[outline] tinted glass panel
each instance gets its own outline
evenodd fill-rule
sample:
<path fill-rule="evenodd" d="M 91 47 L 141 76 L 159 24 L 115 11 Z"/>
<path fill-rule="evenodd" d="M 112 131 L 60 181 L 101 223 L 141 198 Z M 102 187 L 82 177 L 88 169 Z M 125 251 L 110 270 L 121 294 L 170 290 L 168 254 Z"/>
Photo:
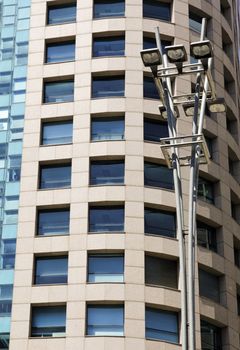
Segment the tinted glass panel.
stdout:
<path fill-rule="evenodd" d="M 198 195 L 200 199 L 212 204 L 214 204 L 214 187 L 213 183 L 207 180 L 200 177 L 199 176 L 198 187 Z"/>
<path fill-rule="evenodd" d="M 220 302 L 220 294 L 219 281 L 219 277 L 203 270 L 199 269 L 199 288 L 200 296 L 202 296 L 210 299 L 218 303 Z"/>
<path fill-rule="evenodd" d="M 90 184 L 93 185 L 99 185 L 106 184 L 110 185 L 117 184 L 123 184 L 124 182 L 124 161 L 120 160 L 118 161 L 92 161 L 90 167 Z"/>
<path fill-rule="evenodd" d="M 109 17 L 115 17 L 124 16 L 125 8 L 125 2 L 122 0 L 94 0 L 94 18 Z"/>
<path fill-rule="evenodd" d="M 151 339 L 155 339 L 178 343 L 178 317 L 176 313 L 150 308 L 146 308 L 146 338 Z"/>
<path fill-rule="evenodd" d="M 37 235 L 44 236 L 51 235 L 55 235 L 68 234 L 69 232 L 69 223 L 70 213 L 69 209 L 63 209 L 59 210 L 45 210 L 39 211 L 38 216 L 38 226 Z"/>
<path fill-rule="evenodd" d="M 40 184 L 39 188 L 42 189 L 52 189 L 70 187 L 71 183 L 71 165 L 57 165 L 53 166 L 42 166 L 40 169 Z"/>
<path fill-rule="evenodd" d="M 9 337 L 10 337 L 9 333 L 0 333 L 0 349 L 8 349 L 9 347 Z"/>
<path fill-rule="evenodd" d="M 9 270 L 14 268 L 15 262 L 15 253 L 16 243 L 16 239 L 2 239 L 0 247 L 0 269 L 2 269 Z"/>
<path fill-rule="evenodd" d="M 90 207 L 89 212 L 89 231 L 92 232 L 116 232 L 123 231 L 124 229 L 124 208 L 122 207 L 116 206 L 112 206 L 110 207 Z"/>
<path fill-rule="evenodd" d="M 216 252 L 217 250 L 217 246 L 216 229 L 208 225 L 198 222 L 197 223 L 197 237 L 198 245 L 204 247 L 208 249 Z"/>
<path fill-rule="evenodd" d="M 189 25 L 190 29 L 191 29 L 199 33 L 201 33 L 201 27 L 202 21 L 202 17 L 201 17 L 198 15 L 191 12 L 189 14 Z"/>
<path fill-rule="evenodd" d="M 71 121 L 63 121 L 59 122 L 51 122 L 43 123 L 42 130 L 42 143 L 43 145 L 56 144 L 62 144 L 71 143 L 72 141 L 73 122 Z"/>
<path fill-rule="evenodd" d="M 93 43 L 93 57 L 108 56 L 124 56 L 125 40 L 124 36 L 116 36 L 116 37 L 96 38 L 94 38 Z"/>
<path fill-rule="evenodd" d="M 114 77 L 93 77 L 92 82 L 92 98 L 111 97 L 124 96 L 124 92 L 125 84 L 124 77 L 120 76 Z"/>
<path fill-rule="evenodd" d="M 11 314 L 12 304 L 13 285 L 9 285 L 5 284 L 7 285 L 1 285 L 0 288 L 0 317 L 3 316 L 8 316 Z"/>
<path fill-rule="evenodd" d="M 159 95 L 154 82 L 153 78 L 151 77 L 144 76 L 144 86 L 143 84 L 144 92 L 143 90 L 144 98 L 146 98 L 159 99 Z"/>
<path fill-rule="evenodd" d="M 113 118 L 92 118 L 91 127 L 91 140 L 95 141 L 112 140 L 120 140 L 124 139 L 124 118 L 122 117 L 117 117 Z"/>
<path fill-rule="evenodd" d="M 69 42 L 63 42 L 51 44 L 48 44 L 46 48 L 46 62 L 49 63 L 59 62 L 70 61 L 75 59 L 75 44 L 74 40 Z"/>
<path fill-rule="evenodd" d="M 145 232 L 146 234 L 150 234 L 169 237 L 176 237 L 176 232 L 175 215 L 174 213 L 170 213 L 165 211 L 157 210 L 158 209 L 145 208 L 144 220 L 145 226 Z"/>
<path fill-rule="evenodd" d="M 144 118 L 144 140 L 149 141 L 159 142 L 160 138 L 164 138 L 169 137 L 168 128 L 168 126 L 166 122 L 164 122 L 152 119 Z"/>
<path fill-rule="evenodd" d="M 168 260 L 152 256 L 145 256 L 145 283 L 153 285 L 164 286 L 177 289 L 177 262 L 172 260 Z"/>
<path fill-rule="evenodd" d="M 97 305 L 97 306 L 93 305 L 88 307 L 87 312 L 87 335 L 97 336 L 101 335 L 110 336 L 122 336 L 124 331 L 124 310 L 123 306 L 119 306 Z"/>
<path fill-rule="evenodd" d="M 48 24 L 58 24 L 68 22 L 75 22 L 76 18 L 76 4 L 74 3 L 70 4 L 66 4 L 62 5 L 52 6 L 48 8 Z"/>
<path fill-rule="evenodd" d="M 51 103 L 72 102 L 74 98 L 74 82 L 71 80 L 68 81 L 50 82 L 44 84 L 44 103 Z"/>
<path fill-rule="evenodd" d="M 155 38 L 145 37 L 143 39 L 143 49 L 148 49 L 157 47 L 156 41 Z M 170 46 L 172 44 L 171 41 L 163 40 L 161 40 L 161 42 L 163 53 L 164 51 L 165 46 Z"/>
<path fill-rule="evenodd" d="M 61 336 L 65 336 L 66 314 L 66 306 L 44 306 L 40 307 L 32 307 L 32 316 L 31 337 L 46 337 Z"/>
<path fill-rule="evenodd" d="M 102 282 L 123 282 L 124 274 L 124 259 L 122 255 L 100 254 L 102 255 L 90 255 L 88 259 L 88 282 L 95 282 L 93 283 Z"/>
<path fill-rule="evenodd" d="M 205 321 L 201 320 L 201 344 L 202 350 L 220 350 L 222 349 L 221 342 L 221 330 L 220 328 Z"/>
<path fill-rule="evenodd" d="M 67 283 L 68 267 L 68 258 L 66 257 L 40 257 L 35 259 L 35 284 L 58 284 Z"/>
<path fill-rule="evenodd" d="M 169 189 L 173 189 L 174 186 L 173 181 L 173 174 L 172 170 L 165 166 L 160 164 L 145 162 L 144 165 L 144 185 L 147 186 L 159 187 Z"/>
<path fill-rule="evenodd" d="M 150 18 L 154 18 L 162 20 L 170 21 L 171 19 L 171 4 L 163 2 L 156 0 L 143 0 L 143 16 L 146 17 Z"/>

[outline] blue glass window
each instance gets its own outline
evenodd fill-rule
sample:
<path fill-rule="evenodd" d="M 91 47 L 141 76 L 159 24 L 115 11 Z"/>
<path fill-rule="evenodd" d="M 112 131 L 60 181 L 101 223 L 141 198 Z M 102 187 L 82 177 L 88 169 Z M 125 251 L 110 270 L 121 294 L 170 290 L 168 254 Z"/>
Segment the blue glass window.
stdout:
<path fill-rule="evenodd" d="M 91 254 L 88 258 L 88 282 L 98 283 L 105 282 L 123 282 L 124 278 L 124 259 L 123 255 L 117 254 Z"/>
<path fill-rule="evenodd" d="M 68 260 L 67 256 L 62 256 L 52 257 L 45 256 L 43 257 L 36 257 L 35 262 L 35 276 L 34 283 L 37 284 L 60 284 L 67 283 L 68 271 Z"/>
<path fill-rule="evenodd" d="M 202 350 L 220 350 L 222 349 L 221 332 L 221 328 L 217 327 L 218 326 L 213 325 L 208 322 L 201 320 L 201 346 Z"/>
<path fill-rule="evenodd" d="M 190 29 L 191 29 L 199 33 L 201 33 L 202 17 L 190 11 L 189 14 L 189 25 Z"/>
<path fill-rule="evenodd" d="M 38 306 L 36 307 L 32 307 L 32 314 L 31 337 L 48 337 L 65 336 L 66 320 L 66 306 Z"/>
<path fill-rule="evenodd" d="M 125 51 L 125 37 L 123 36 L 108 36 L 110 37 L 105 37 L 101 38 L 99 37 L 93 38 L 93 57 L 108 56 L 123 56 Z"/>
<path fill-rule="evenodd" d="M 159 95 L 153 79 L 152 77 L 144 76 L 143 91 L 144 98 L 158 99 L 159 101 Z"/>
<path fill-rule="evenodd" d="M 12 304 L 13 286 L 14 285 L 1 285 L 0 288 L 0 317 L 3 316 L 7 316 L 11 314 Z M 0 348 L 1 350 L 1 346 Z"/>
<path fill-rule="evenodd" d="M 107 77 L 103 76 L 101 77 L 93 77 L 92 80 L 92 98 L 114 97 L 122 96 L 124 96 L 125 85 L 125 81 L 124 76 L 115 76 Z"/>
<path fill-rule="evenodd" d="M 92 118 L 91 125 L 91 140 L 94 141 L 119 140 L 123 140 L 124 138 L 124 117 L 110 117 L 102 118 L 96 117 L 98 118 Z"/>
<path fill-rule="evenodd" d="M 16 182 L 20 180 L 21 166 L 21 156 L 17 155 L 11 155 L 13 156 L 9 156 L 9 162 L 8 177 L 8 181 L 11 182 Z"/>
<path fill-rule="evenodd" d="M 89 232 L 120 232 L 124 231 L 124 207 L 120 206 L 98 206 L 94 207 L 90 207 L 89 210 Z"/>
<path fill-rule="evenodd" d="M 109 161 L 92 161 L 90 167 L 90 184 L 93 185 L 106 185 L 123 184 L 124 182 L 124 161 L 122 160 L 113 160 Z"/>
<path fill-rule="evenodd" d="M 44 83 L 44 95 L 43 102 L 46 103 L 55 103 L 68 102 L 72 102 L 74 99 L 74 81 L 72 80 L 68 80 L 66 81 L 48 82 Z"/>
<path fill-rule="evenodd" d="M 175 238 L 176 236 L 176 225 L 175 214 L 173 213 L 151 208 L 145 208 L 144 220 L 145 226 L 145 233 L 160 236 L 171 237 Z"/>
<path fill-rule="evenodd" d="M 68 234 L 69 232 L 69 227 L 70 213 L 69 209 L 53 209 L 51 210 L 40 210 L 38 213 L 38 218 L 37 235 L 41 236 L 56 235 L 61 235 Z"/>
<path fill-rule="evenodd" d="M 66 164 L 62 165 L 51 165 L 41 166 L 40 169 L 40 179 L 39 188 L 42 189 L 53 189 L 70 187 L 71 185 L 71 165 L 69 164 Z"/>
<path fill-rule="evenodd" d="M 70 61 L 75 59 L 75 41 L 71 41 L 54 43 L 50 43 L 46 45 L 46 55 L 45 62 L 48 63 L 52 63 Z"/>
<path fill-rule="evenodd" d="M 53 6 L 49 6 L 48 9 L 48 13 L 47 24 L 58 24 L 70 22 L 75 22 L 76 20 L 76 3 L 69 3 L 71 4 L 66 4 Z"/>
<path fill-rule="evenodd" d="M 158 257 L 147 255 L 145 257 L 145 283 L 148 284 L 156 286 L 162 286 L 177 289 L 178 285 L 178 266 L 177 261 L 164 259 Z"/>
<path fill-rule="evenodd" d="M 50 122 L 44 122 L 42 126 L 42 140 L 41 144 L 44 145 L 65 144 L 70 143 L 72 142 L 72 138 L 73 124 L 72 120 L 66 120 L 68 121 Z"/>
<path fill-rule="evenodd" d="M 124 16 L 125 10 L 125 2 L 122 0 L 94 0 L 94 4 L 93 15 L 94 18 L 109 17 L 119 17 Z"/>
<path fill-rule="evenodd" d="M 10 334 L 8 333 L 0 333 L 0 349 L 8 349 L 9 347 L 9 342 Z"/>
<path fill-rule="evenodd" d="M 173 178 L 173 174 L 172 170 L 165 166 L 160 164 L 149 162 L 144 162 L 144 185 L 147 186 L 157 187 L 169 189 L 173 189 L 174 187 Z"/>
<path fill-rule="evenodd" d="M 87 309 L 87 335 L 98 336 L 123 336 L 124 332 L 124 309 L 123 305 L 89 305 Z"/>
<path fill-rule="evenodd" d="M 199 177 L 198 186 L 198 195 L 199 199 L 200 199 L 211 204 L 214 204 L 214 187 L 213 183 L 201 177 Z"/>
<path fill-rule="evenodd" d="M 157 0 L 143 0 L 143 17 L 151 18 L 168 21 L 171 21 L 171 3 L 164 2 Z"/>
<path fill-rule="evenodd" d="M 143 39 L 143 49 L 145 49 L 156 48 L 157 46 L 155 38 L 147 37 L 144 36 Z M 172 42 L 167 40 L 161 40 L 162 49 L 163 53 L 164 51 L 165 46 L 169 46 L 172 45 Z"/>
<path fill-rule="evenodd" d="M 14 268 L 15 260 L 16 239 L 2 239 L 0 247 L 0 269 L 6 269 L 6 270 Z"/>
<path fill-rule="evenodd" d="M 204 223 L 198 222 L 197 223 L 197 241 L 198 245 L 206 248 L 215 252 L 217 252 L 217 240 L 216 229 Z"/>
<path fill-rule="evenodd" d="M 199 269 L 199 292 L 200 296 L 202 296 L 212 300 L 217 303 L 221 302 L 220 301 L 220 285 L 219 276 L 213 274 L 201 269 Z"/>
<path fill-rule="evenodd" d="M 165 122 L 154 119 L 144 118 L 144 140 L 147 141 L 159 142 L 160 140 L 160 138 L 164 138 L 169 137 L 168 126 L 169 125 Z"/>
<path fill-rule="evenodd" d="M 174 343 L 179 343 L 178 317 L 177 313 L 146 307 L 146 339 L 153 339 L 166 341 Z"/>

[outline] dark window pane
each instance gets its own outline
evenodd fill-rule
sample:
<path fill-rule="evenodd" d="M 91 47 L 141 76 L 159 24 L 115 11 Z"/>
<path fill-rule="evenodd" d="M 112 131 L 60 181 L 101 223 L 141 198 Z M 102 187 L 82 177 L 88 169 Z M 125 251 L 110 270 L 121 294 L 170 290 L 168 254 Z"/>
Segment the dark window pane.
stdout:
<path fill-rule="evenodd" d="M 93 77 L 92 82 L 92 98 L 111 97 L 124 96 L 125 80 L 123 76 L 114 76 L 112 77 Z"/>
<path fill-rule="evenodd" d="M 59 5 L 53 6 L 49 6 L 48 11 L 48 18 L 47 23 L 50 24 L 57 24 L 69 22 L 75 22 L 76 20 L 76 3 L 72 3 L 70 4 Z"/>
<path fill-rule="evenodd" d="M 72 102 L 74 99 L 74 83 L 72 79 L 68 81 L 48 82 L 44 84 L 44 103 L 51 103 Z"/>
<path fill-rule="evenodd" d="M 38 216 L 38 224 L 37 235 L 43 236 L 52 235 L 61 235 L 68 234 L 69 232 L 69 225 L 70 213 L 69 209 L 58 209 L 54 210 L 43 210 L 39 211 Z"/>
<path fill-rule="evenodd" d="M 87 307 L 87 335 L 98 336 L 122 336 L 124 332 L 124 310 L 123 306 L 109 305 L 92 305 Z"/>
<path fill-rule="evenodd" d="M 124 259 L 123 255 L 111 254 L 100 254 L 96 255 L 90 255 L 88 259 L 88 282 L 92 282 L 96 283 L 101 282 L 123 282 L 124 276 Z"/>
<path fill-rule="evenodd" d="M 199 177 L 198 186 L 198 195 L 199 199 L 203 200 L 209 203 L 214 204 L 214 187 L 213 183 L 203 178 Z"/>
<path fill-rule="evenodd" d="M 124 208 L 119 206 L 112 206 L 110 207 L 90 207 L 89 212 L 89 231 L 92 232 L 115 232 L 124 231 Z"/>
<path fill-rule="evenodd" d="M 144 165 L 144 185 L 147 186 L 159 187 L 161 188 L 172 189 L 174 188 L 173 179 L 173 174 L 172 170 L 165 166 L 160 164 L 145 162 Z"/>
<path fill-rule="evenodd" d="M 197 237 L 198 245 L 206 248 L 213 251 L 217 252 L 217 244 L 216 229 L 208 225 L 198 222 L 197 223 Z"/>
<path fill-rule="evenodd" d="M 168 260 L 152 256 L 145 256 L 145 283 L 148 284 L 168 287 L 177 289 L 178 285 L 177 284 L 178 277 L 177 270 L 177 262 L 173 260 Z"/>
<path fill-rule="evenodd" d="M 222 349 L 221 342 L 221 330 L 220 328 L 205 321 L 201 320 L 201 346 L 202 350 L 220 350 Z"/>
<path fill-rule="evenodd" d="M 199 269 L 199 288 L 200 296 L 202 296 L 210 299 L 218 303 L 220 302 L 220 294 L 219 277 L 203 270 Z"/>
<path fill-rule="evenodd" d="M 202 17 L 192 12 L 189 12 L 189 25 L 190 29 L 191 29 L 199 33 L 201 33 L 201 27 L 202 21 Z"/>
<path fill-rule="evenodd" d="M 70 61 L 75 59 L 75 43 L 74 41 L 71 41 L 67 42 L 62 42 L 51 44 L 47 44 L 46 49 L 46 62 L 49 63 L 59 62 Z"/>
<path fill-rule="evenodd" d="M 171 19 L 171 5 L 170 3 L 162 2 L 158 0 L 143 0 L 143 16 L 145 17 L 158 19 L 168 21 L 172 20 Z"/>
<path fill-rule="evenodd" d="M 124 139 L 124 118 L 122 117 L 116 117 L 112 118 L 108 117 L 110 118 L 92 118 L 91 127 L 91 140 L 95 141 L 102 140 L 100 141 L 107 140 L 120 140 Z"/>
<path fill-rule="evenodd" d="M 94 18 L 109 17 L 117 17 L 124 16 L 125 8 L 125 2 L 122 0 L 94 0 Z"/>
<path fill-rule="evenodd" d="M 164 122 L 152 119 L 144 118 L 144 140 L 149 141 L 159 142 L 160 138 L 164 138 L 169 137 L 168 128 L 168 126 L 166 122 Z"/>
<path fill-rule="evenodd" d="M 178 343 L 178 317 L 177 313 L 165 311 L 157 309 L 151 308 L 146 308 L 146 339 L 154 339 L 167 341 L 175 343 Z"/>
<path fill-rule="evenodd" d="M 14 268 L 15 262 L 15 253 L 16 243 L 16 239 L 2 239 L 0 247 L 0 269 L 2 269 L 9 270 Z"/>
<path fill-rule="evenodd" d="M 155 38 L 145 37 L 143 39 L 143 49 L 145 49 L 156 48 L 157 46 Z M 164 54 L 164 50 L 165 46 L 169 46 L 172 45 L 172 42 L 167 40 L 161 40 L 162 50 Z"/>
<path fill-rule="evenodd" d="M 124 182 L 124 163 L 123 159 L 118 161 L 92 161 L 90 167 L 90 184 L 93 185 L 101 185 L 106 184 L 110 185 L 117 184 L 123 184 Z"/>
<path fill-rule="evenodd" d="M 62 144 L 71 143 L 72 141 L 73 122 L 72 121 L 51 122 L 49 122 L 43 123 L 42 130 L 42 143 L 43 145 L 56 144 Z"/>
<path fill-rule="evenodd" d="M 48 337 L 61 336 L 65 336 L 66 314 L 66 306 L 44 306 L 40 307 L 32 307 L 32 316 L 31 337 Z"/>
<path fill-rule="evenodd" d="M 124 54 L 125 44 L 125 40 L 124 36 L 116 36 L 114 37 L 98 38 L 94 38 L 93 41 L 93 57 L 108 56 L 123 56 Z"/>
<path fill-rule="evenodd" d="M 71 185 L 71 165 L 67 164 L 69 165 L 63 165 L 45 166 L 41 166 L 40 171 L 40 184 L 39 188 L 42 189 L 52 189 L 70 187 Z"/>
<path fill-rule="evenodd" d="M 0 349 L 8 349 L 9 347 L 9 340 L 10 334 L 8 333 L 0 333 Z"/>
<path fill-rule="evenodd" d="M 173 213 L 168 212 L 155 209 L 147 208 L 145 208 L 144 220 L 145 228 L 145 233 L 147 234 L 151 234 L 161 236 L 171 237 L 175 238 L 176 236 L 176 231 L 175 214 Z"/>
<path fill-rule="evenodd" d="M 60 256 L 62 257 L 40 257 L 36 258 L 35 263 L 35 279 L 34 283 L 37 284 L 58 284 L 67 283 L 68 269 L 68 258 L 66 257 Z"/>
<path fill-rule="evenodd" d="M 4 284 L 0 286 L 0 316 L 8 316 L 11 314 L 12 304 L 13 285 L 7 285 Z M 0 348 L 1 350 L 1 346 Z"/>
<path fill-rule="evenodd" d="M 148 98 L 157 99 L 159 100 L 159 95 L 153 79 L 152 77 L 144 76 L 144 82 L 143 86 L 144 90 L 143 92 L 144 98 Z"/>

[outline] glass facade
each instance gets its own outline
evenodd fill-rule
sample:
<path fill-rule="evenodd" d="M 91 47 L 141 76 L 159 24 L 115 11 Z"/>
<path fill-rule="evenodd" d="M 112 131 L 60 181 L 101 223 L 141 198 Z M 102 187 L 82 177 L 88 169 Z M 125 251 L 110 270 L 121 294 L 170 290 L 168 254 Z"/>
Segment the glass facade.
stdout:
<path fill-rule="evenodd" d="M 27 64 L 30 9 L 30 0 L 1 0 L 0 3 L 0 193 L 1 197 L 0 204 L 0 349 L 8 349 L 11 314 L 11 305 L 14 274 L 14 267 L 18 212 L 19 190 L 19 185 L 21 169 L 21 161 L 25 100 Z"/>

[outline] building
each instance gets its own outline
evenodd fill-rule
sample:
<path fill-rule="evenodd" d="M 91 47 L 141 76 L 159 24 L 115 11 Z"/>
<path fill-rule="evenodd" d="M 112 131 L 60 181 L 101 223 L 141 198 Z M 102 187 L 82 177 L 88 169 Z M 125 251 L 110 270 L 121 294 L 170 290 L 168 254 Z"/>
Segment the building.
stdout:
<path fill-rule="evenodd" d="M 0 349 L 8 348 L 13 277 L 14 282 L 11 321 L 10 350 L 71 349 L 121 349 L 174 350 L 181 349 L 180 316 L 180 294 L 178 276 L 178 242 L 176 237 L 175 198 L 171 171 L 166 167 L 158 142 L 159 137 L 167 136 L 167 124 L 159 117 L 157 93 L 150 72 L 143 67 L 139 53 L 141 49 L 155 46 L 154 29 L 158 24 L 161 32 L 163 45 L 184 43 L 189 54 L 189 42 L 198 41 L 202 16 L 208 18 L 207 36 L 214 45 L 214 65 L 213 72 L 218 96 L 224 96 L 228 112 L 216 116 L 206 113 L 204 131 L 211 155 L 211 163 L 200 168 L 197 226 L 198 235 L 196 291 L 197 350 L 239 350 L 240 278 L 240 215 L 239 94 L 236 11 L 237 3 L 232 0 L 193 0 L 189 1 L 124 0 L 32 1 L 29 24 L 29 4 L 26 0 L 18 1 L 10 0 L 1 2 L 1 100 L 0 104 L 2 148 L 2 202 L 1 261 L 0 282 L 1 286 Z M 174 90 L 184 94 L 194 88 L 194 80 L 185 77 L 173 82 Z M 191 121 L 181 112 L 177 127 L 184 135 L 191 132 Z M 184 182 L 183 191 L 186 219 L 188 198 L 188 168 L 183 168 Z M 13 265 L 16 230 L 17 236 L 15 271 Z M 25 117 L 22 152 L 21 143 L 24 113 Z M 21 151 L 22 155 L 20 190 L 19 188 Z M 27 71 L 26 54 L 29 43 Z"/>

